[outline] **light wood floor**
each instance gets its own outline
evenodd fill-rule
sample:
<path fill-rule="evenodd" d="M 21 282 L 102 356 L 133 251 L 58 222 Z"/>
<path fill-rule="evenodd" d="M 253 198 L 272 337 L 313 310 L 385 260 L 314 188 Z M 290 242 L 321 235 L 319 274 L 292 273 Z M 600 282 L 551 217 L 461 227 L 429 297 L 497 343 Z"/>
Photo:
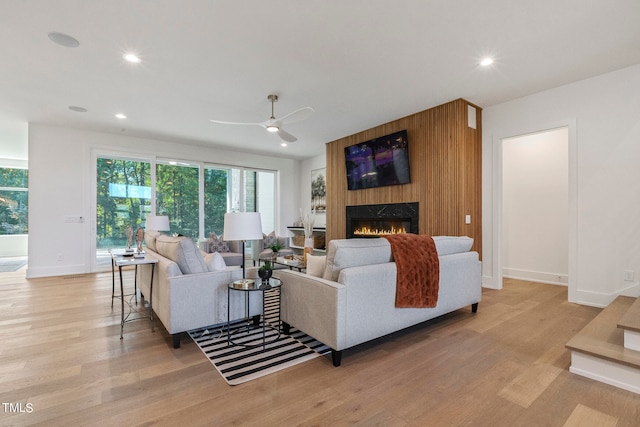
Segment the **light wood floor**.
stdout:
<path fill-rule="evenodd" d="M 466 309 L 345 352 L 341 367 L 333 368 L 329 359 L 319 358 L 278 373 L 233 388 L 227 385 L 193 342 L 185 336 L 180 349 L 172 349 L 170 338 L 161 325 L 152 333 L 146 320 L 126 324 L 124 341 L 119 340 L 119 308 L 110 308 L 111 274 L 24 280 L 24 272 L 0 274 L 0 401 L 0 425 L 44 425 L 48 426 L 105 425 L 134 426 L 140 425 L 195 426 L 241 425 L 256 426 L 337 426 L 341 425 L 420 426 L 637 426 L 640 421 L 640 396 L 569 373 L 570 356 L 564 344 L 598 313 L 598 309 L 567 303 L 567 288 L 528 282 L 507 281 L 502 291 L 485 290 L 477 315 Z"/>

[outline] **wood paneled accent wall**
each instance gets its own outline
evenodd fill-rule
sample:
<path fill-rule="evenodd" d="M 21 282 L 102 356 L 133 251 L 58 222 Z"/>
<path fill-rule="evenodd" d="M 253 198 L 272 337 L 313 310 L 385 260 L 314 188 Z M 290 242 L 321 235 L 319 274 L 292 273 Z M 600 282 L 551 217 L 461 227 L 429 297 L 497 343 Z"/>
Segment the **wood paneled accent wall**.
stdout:
<path fill-rule="evenodd" d="M 438 235 L 465 235 L 475 238 L 473 248 L 481 254 L 482 243 L 481 212 L 481 109 L 463 99 L 459 99 L 326 144 L 327 174 L 327 196 L 326 239 L 346 238 L 346 206 L 384 203 L 419 202 L 419 234 Z M 347 186 L 344 147 L 390 134 L 404 129 L 408 132 L 411 184 L 348 191 Z M 468 126 L 468 106 L 473 106 L 476 116 L 476 129 Z M 471 215 L 471 224 L 465 224 L 465 215 Z"/>

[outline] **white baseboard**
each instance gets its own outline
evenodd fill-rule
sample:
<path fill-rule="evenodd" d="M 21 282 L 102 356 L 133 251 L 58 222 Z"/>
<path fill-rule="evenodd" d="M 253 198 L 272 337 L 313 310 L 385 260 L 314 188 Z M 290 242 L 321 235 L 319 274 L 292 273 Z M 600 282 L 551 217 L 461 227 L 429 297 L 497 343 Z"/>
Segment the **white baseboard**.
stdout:
<path fill-rule="evenodd" d="M 482 276 L 482 286 L 483 288 L 494 289 L 498 290 L 502 289 L 502 285 L 501 283 L 497 283 L 494 277 L 490 276 Z"/>
<path fill-rule="evenodd" d="M 86 265 L 68 265 L 56 267 L 32 267 L 28 265 L 26 272 L 26 278 L 36 278 L 56 276 L 62 276 L 80 274 L 84 274 L 88 273 Z"/>
<path fill-rule="evenodd" d="M 503 268 L 503 277 L 521 280 L 525 280 L 543 283 L 567 286 L 568 284 L 568 275 L 564 274 L 534 271 L 510 268 Z"/>

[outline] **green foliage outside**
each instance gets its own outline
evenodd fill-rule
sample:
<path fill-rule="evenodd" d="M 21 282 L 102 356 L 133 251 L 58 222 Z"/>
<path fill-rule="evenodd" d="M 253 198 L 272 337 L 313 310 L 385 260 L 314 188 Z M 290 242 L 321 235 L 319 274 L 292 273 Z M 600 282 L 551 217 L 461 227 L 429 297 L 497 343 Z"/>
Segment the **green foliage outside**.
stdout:
<path fill-rule="evenodd" d="M 162 164 L 158 164 L 156 168 L 156 211 L 158 215 L 168 215 L 172 233 L 177 233 L 197 240 L 199 236 L 199 168 Z"/>
<path fill-rule="evenodd" d="M 146 216 L 150 211 L 150 163 L 135 161 L 99 158 L 97 162 L 97 184 L 96 229 L 97 249 L 116 247 L 125 247 L 127 242 L 126 233 L 127 226 L 131 226 L 134 231 L 139 227 L 143 226 Z"/>
<path fill-rule="evenodd" d="M 224 215 L 227 211 L 228 171 L 219 169 L 205 169 L 204 176 L 205 202 L 205 233 L 215 232 L 218 235 L 222 234 L 224 226 Z"/>
<path fill-rule="evenodd" d="M 4 168 L 0 168 L 0 187 L 4 187 L 0 192 L 0 235 L 28 234 L 28 170 L 24 169 Z"/>
<path fill-rule="evenodd" d="M 97 162 L 97 248 L 101 249 L 126 246 L 126 229 L 130 224 L 134 231 L 139 227 L 145 227 L 145 219 L 151 210 L 151 188 L 150 163 L 141 161 L 99 158 Z M 156 215 L 168 215 L 170 223 L 170 233 L 175 233 L 190 237 L 196 240 L 200 237 L 199 222 L 200 215 L 199 206 L 200 195 L 199 190 L 200 171 L 198 167 L 157 163 L 156 168 Z M 234 169 L 220 169 L 205 167 L 204 172 L 204 238 L 212 231 L 219 235 L 223 233 L 225 213 L 229 210 L 232 187 L 231 182 Z M 256 171 L 245 171 L 245 209 L 252 212 L 256 207 Z"/>

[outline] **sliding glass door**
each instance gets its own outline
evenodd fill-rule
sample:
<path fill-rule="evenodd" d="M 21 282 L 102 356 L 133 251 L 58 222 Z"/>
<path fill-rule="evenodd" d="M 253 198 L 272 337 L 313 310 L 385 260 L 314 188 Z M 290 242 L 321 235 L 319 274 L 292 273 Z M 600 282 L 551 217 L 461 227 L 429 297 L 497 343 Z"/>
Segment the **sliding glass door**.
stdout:
<path fill-rule="evenodd" d="M 131 226 L 134 230 L 143 225 L 145 217 L 149 213 L 151 200 L 150 183 L 150 163 L 143 161 L 99 158 L 97 167 L 98 177 L 97 187 L 96 232 L 97 249 L 101 249 L 127 245 L 126 230 L 127 226 Z"/>
<path fill-rule="evenodd" d="M 224 234 L 224 213 L 242 211 L 261 212 L 263 231 L 267 234 L 276 229 L 276 172 L 256 170 L 166 159 L 137 159 L 103 155 L 96 157 L 96 270 L 102 270 L 110 266 L 108 249 L 125 247 L 127 243 L 126 230 L 129 225 L 135 230 L 140 227 L 144 228 L 146 216 L 152 213 L 169 216 L 170 233 L 187 236 L 196 241 L 209 238 L 210 233 Z"/>
<path fill-rule="evenodd" d="M 224 214 L 230 210 L 232 189 L 231 187 L 232 179 L 232 170 L 228 168 L 205 167 L 204 172 L 204 208 L 205 212 L 204 219 L 204 237 L 207 238 L 211 232 L 222 235 L 224 226 Z"/>
<path fill-rule="evenodd" d="M 110 265 L 110 259 L 107 252 L 110 248 L 127 246 L 126 230 L 129 225 L 135 230 L 139 227 L 143 227 L 145 219 L 151 208 L 151 187 L 150 162 L 142 160 L 109 158 L 98 158 L 96 169 L 97 176 L 96 207 L 96 263 L 101 266 Z"/>
<path fill-rule="evenodd" d="M 196 242 L 200 236 L 199 219 L 199 202 L 200 198 L 199 191 L 199 166 L 183 162 L 167 161 L 158 161 L 156 168 L 156 215 L 168 215 L 172 233 L 190 237 Z"/>

